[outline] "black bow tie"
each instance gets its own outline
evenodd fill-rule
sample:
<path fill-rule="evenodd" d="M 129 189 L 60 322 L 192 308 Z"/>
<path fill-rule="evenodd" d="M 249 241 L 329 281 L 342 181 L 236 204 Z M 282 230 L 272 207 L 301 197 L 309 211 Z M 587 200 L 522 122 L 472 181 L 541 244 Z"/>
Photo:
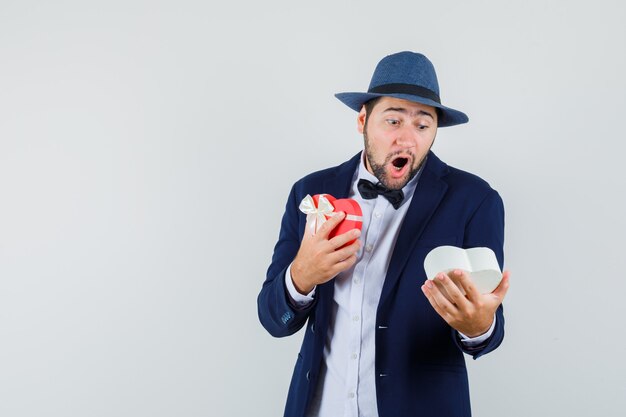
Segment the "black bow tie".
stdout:
<path fill-rule="evenodd" d="M 358 190 L 362 198 L 367 199 L 373 199 L 381 195 L 387 199 L 396 210 L 400 206 L 404 198 L 403 190 L 391 190 L 379 183 L 375 184 L 365 179 L 360 179 L 358 183 Z"/>

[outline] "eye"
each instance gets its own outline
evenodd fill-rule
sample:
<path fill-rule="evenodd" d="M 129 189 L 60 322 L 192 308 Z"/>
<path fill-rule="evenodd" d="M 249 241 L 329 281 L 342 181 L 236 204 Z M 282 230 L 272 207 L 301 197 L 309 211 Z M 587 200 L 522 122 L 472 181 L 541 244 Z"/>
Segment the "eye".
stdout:
<path fill-rule="evenodd" d="M 400 121 L 396 119 L 386 119 L 386 122 L 391 125 L 394 126 L 399 125 Z"/>
<path fill-rule="evenodd" d="M 430 127 L 427 125 L 421 124 L 417 126 L 418 130 L 422 130 L 421 131 L 428 129 Z"/>

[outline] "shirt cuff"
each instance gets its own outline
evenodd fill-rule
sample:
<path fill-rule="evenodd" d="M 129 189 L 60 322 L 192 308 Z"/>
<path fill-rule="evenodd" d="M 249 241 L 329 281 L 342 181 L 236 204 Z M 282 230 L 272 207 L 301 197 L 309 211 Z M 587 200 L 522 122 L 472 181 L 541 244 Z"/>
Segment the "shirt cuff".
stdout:
<path fill-rule="evenodd" d="M 313 297 L 315 293 L 315 286 L 313 290 L 306 295 L 299 293 L 296 289 L 291 276 L 291 263 L 287 269 L 285 275 L 285 283 L 290 300 L 296 308 L 301 308 L 306 307 L 312 303 L 314 299 Z"/>
<path fill-rule="evenodd" d="M 492 334 L 494 330 L 496 322 L 496 318 L 494 314 L 494 319 L 491 326 L 487 332 L 479 336 L 471 338 L 467 336 L 460 332 L 458 332 L 461 337 L 461 341 L 465 346 L 470 347 L 474 347 L 479 345 L 486 341 Z"/>

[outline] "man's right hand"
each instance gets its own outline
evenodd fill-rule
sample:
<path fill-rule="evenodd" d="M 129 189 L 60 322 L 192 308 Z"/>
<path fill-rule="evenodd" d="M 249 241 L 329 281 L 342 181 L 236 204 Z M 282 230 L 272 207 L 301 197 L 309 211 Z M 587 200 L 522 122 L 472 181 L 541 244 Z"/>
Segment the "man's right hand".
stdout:
<path fill-rule="evenodd" d="M 357 259 L 357 253 L 360 247 L 359 237 L 361 233 L 357 228 L 329 240 L 329 235 L 332 231 L 345 217 L 345 213 L 339 212 L 325 222 L 315 234 L 311 233 L 308 223 L 305 227 L 305 233 L 299 250 L 291 266 L 291 276 L 296 290 L 302 294 L 309 294 L 315 286 L 327 282 L 341 272 L 348 269 L 354 265 Z M 357 238 L 353 244 L 344 247 L 341 246 Z"/>

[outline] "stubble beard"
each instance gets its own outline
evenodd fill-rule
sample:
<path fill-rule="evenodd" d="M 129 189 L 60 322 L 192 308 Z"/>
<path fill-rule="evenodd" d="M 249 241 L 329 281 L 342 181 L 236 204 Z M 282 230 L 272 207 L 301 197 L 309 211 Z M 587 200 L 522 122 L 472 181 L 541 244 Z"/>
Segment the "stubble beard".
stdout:
<path fill-rule="evenodd" d="M 385 168 L 397 155 L 404 154 L 409 154 L 414 162 L 416 159 L 415 154 L 411 151 L 398 151 L 387 155 L 382 165 L 377 163 L 376 162 L 369 143 L 369 139 L 365 128 L 363 135 L 364 136 L 365 150 L 367 161 L 374 175 L 382 185 L 389 189 L 402 189 L 409 181 L 413 179 L 422 166 L 426 158 L 426 153 L 417 164 L 413 164 L 408 173 L 405 180 L 392 185 L 385 169 Z"/>

